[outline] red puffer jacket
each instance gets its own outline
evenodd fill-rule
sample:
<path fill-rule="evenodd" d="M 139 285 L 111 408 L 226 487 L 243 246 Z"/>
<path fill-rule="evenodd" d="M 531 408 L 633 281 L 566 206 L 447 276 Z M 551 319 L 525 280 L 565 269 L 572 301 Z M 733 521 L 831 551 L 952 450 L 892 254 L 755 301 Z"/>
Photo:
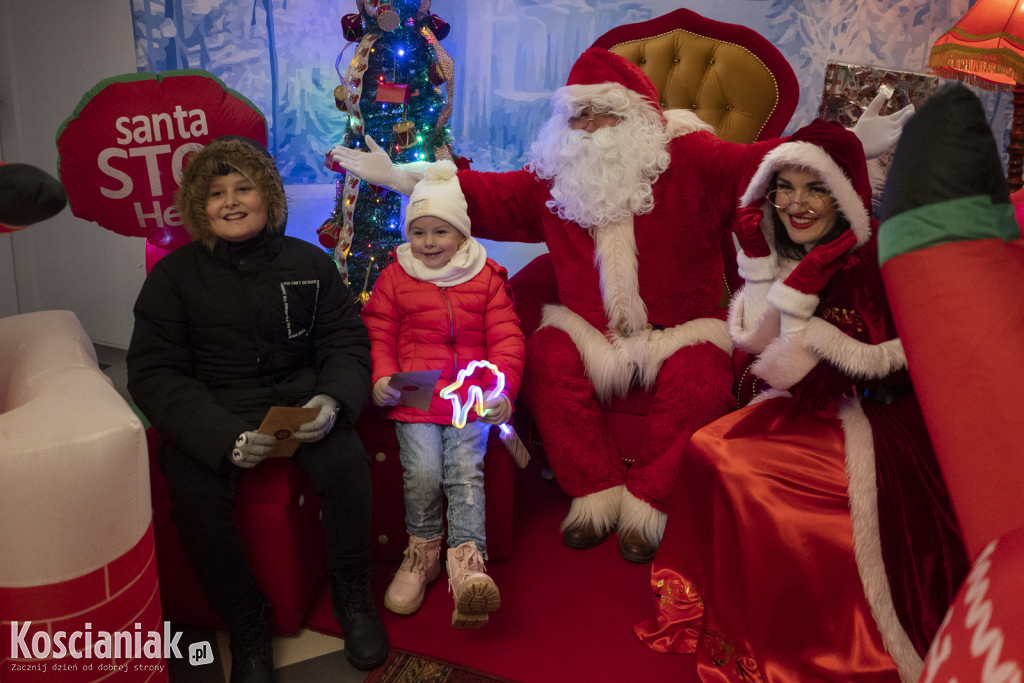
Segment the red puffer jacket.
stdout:
<path fill-rule="evenodd" d="M 406 406 L 383 408 L 383 417 L 406 422 L 449 423 L 452 418 L 452 402 L 439 397 L 439 391 L 456 380 L 458 372 L 475 360 L 486 360 L 497 366 L 505 375 L 505 390 L 513 401 L 517 395 L 523 370 L 525 348 L 524 339 L 507 280 L 507 270 L 488 258 L 481 272 L 465 283 L 445 288 L 413 278 L 396 262 L 387 267 L 379 277 L 361 314 L 370 335 L 373 367 L 372 382 L 400 371 L 442 370 L 436 385 L 429 412 Z M 486 396 L 495 383 L 492 373 L 484 368 L 473 373 L 458 392 L 464 402 L 469 385 L 479 386 Z M 469 419 L 476 420 L 475 411 L 470 410 Z"/>

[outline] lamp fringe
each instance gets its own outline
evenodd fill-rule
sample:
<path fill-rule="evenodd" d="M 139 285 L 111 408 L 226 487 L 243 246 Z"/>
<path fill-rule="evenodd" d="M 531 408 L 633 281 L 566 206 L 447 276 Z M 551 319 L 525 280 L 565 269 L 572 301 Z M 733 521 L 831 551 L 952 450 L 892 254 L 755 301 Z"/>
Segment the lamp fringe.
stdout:
<path fill-rule="evenodd" d="M 1012 90 L 1017 83 L 1024 83 L 1024 57 L 1007 48 L 990 51 L 948 43 L 946 44 L 933 46 L 927 65 L 935 73 L 941 77 L 955 79 L 988 90 Z M 984 78 L 986 73 L 1001 75 L 1014 81 L 1009 83 L 1002 83 Z"/>

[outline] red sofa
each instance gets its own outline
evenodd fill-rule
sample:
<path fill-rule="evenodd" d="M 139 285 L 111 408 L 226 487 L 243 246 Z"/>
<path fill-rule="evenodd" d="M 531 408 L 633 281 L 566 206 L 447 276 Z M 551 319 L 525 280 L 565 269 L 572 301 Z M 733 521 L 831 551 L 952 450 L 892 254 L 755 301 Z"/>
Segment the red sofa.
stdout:
<path fill-rule="evenodd" d="M 290 459 L 271 459 L 244 473 L 236 494 L 236 520 L 258 582 L 270 601 L 274 632 L 292 636 L 302 627 L 313 604 L 323 590 L 327 575 L 319 499 L 308 478 Z M 185 557 L 170 512 L 169 486 L 158 464 L 159 436 L 151 426 L 148 431 L 155 545 L 164 618 L 179 623 L 217 628 L 225 627 L 219 617 L 212 611 Z M 373 499 L 371 530 L 371 557 L 376 562 L 399 562 L 407 543 L 401 464 L 393 424 L 378 417 L 376 408 L 367 407 L 356 427 L 370 458 Z M 485 459 L 487 530 L 490 560 L 508 559 L 512 549 L 512 511 L 514 464 L 511 457 L 493 429 Z"/>

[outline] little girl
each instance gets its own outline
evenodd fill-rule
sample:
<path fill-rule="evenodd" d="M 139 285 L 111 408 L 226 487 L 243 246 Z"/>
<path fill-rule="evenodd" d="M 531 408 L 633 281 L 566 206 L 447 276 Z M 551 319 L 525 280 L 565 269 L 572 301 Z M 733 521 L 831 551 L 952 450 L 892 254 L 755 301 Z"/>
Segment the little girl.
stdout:
<path fill-rule="evenodd" d="M 443 492 L 448 502 L 447 574 L 456 605 L 451 624 L 457 628 L 476 628 L 487 624 L 488 614 L 500 606 L 499 590 L 483 566 L 486 555 L 483 461 L 490 425 L 508 422 L 523 369 L 524 338 L 514 307 L 505 269 L 488 258 L 483 246 L 471 236 L 467 206 L 452 161 L 434 163 L 410 195 L 404 223 L 407 241 L 395 250 L 395 261 L 382 272 L 362 313 L 370 335 L 373 366 L 372 399 L 395 424 L 403 467 L 407 530 L 410 536 L 403 562 L 386 592 L 385 605 L 391 612 L 413 614 L 423 602 L 427 585 L 439 576 Z M 495 365 L 505 376 L 504 391 L 485 402 L 484 416 L 471 415 L 461 430 L 452 425 L 452 404 L 437 394 L 474 360 L 485 360 Z M 394 372 L 441 370 L 428 411 L 398 404 L 399 392 L 388 384 Z M 487 398 L 497 381 L 488 370 L 466 378 L 457 393 L 466 401 L 469 386 L 478 386 Z"/>

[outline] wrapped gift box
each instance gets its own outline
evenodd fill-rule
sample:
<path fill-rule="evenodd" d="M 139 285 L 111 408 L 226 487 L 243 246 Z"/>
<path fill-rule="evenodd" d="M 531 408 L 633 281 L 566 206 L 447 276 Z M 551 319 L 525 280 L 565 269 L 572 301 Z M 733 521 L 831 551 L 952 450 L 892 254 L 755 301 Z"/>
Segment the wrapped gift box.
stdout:
<path fill-rule="evenodd" d="M 933 75 L 901 71 L 882 67 L 829 62 L 826 68 L 823 93 L 818 115 L 819 119 L 839 121 L 843 126 L 852 126 L 884 85 L 894 90 L 893 94 L 880 113 L 886 115 L 911 104 L 918 108 L 938 89 L 942 79 Z"/>

